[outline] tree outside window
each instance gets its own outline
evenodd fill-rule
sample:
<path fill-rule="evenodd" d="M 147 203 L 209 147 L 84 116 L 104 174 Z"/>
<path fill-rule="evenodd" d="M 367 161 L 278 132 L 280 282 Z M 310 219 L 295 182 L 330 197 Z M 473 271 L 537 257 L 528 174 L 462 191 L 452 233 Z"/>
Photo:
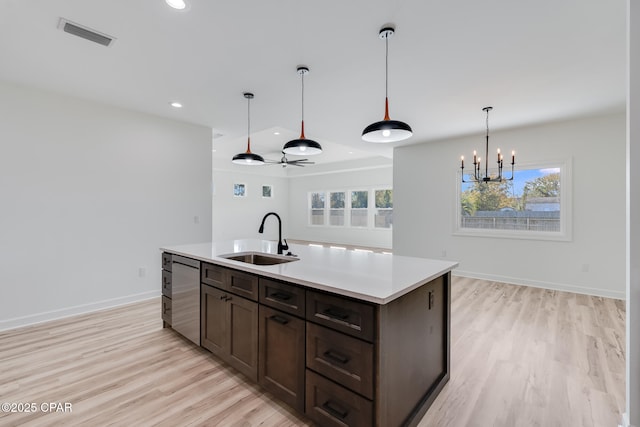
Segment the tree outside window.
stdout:
<path fill-rule="evenodd" d="M 514 181 L 499 182 L 462 183 L 460 197 L 460 229 L 487 229 L 555 232 L 561 231 L 561 173 L 560 168 L 541 168 L 516 171 Z"/>

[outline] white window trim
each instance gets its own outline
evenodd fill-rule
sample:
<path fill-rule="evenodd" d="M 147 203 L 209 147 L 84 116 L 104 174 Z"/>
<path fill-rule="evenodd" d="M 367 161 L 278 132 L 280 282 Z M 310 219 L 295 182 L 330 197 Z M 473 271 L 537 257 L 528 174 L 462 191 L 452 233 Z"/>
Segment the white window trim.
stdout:
<path fill-rule="evenodd" d="M 348 190 L 348 213 L 349 227 L 359 229 L 369 229 L 371 224 L 372 210 L 370 204 L 371 197 L 373 190 L 370 188 L 360 188 L 358 189 L 352 189 Z M 355 226 L 351 224 L 351 215 L 354 209 L 352 206 L 352 192 L 367 192 L 367 209 L 366 207 L 367 215 L 367 226 Z M 356 211 L 365 210 L 364 208 L 355 208 Z"/>
<path fill-rule="evenodd" d="M 453 229 L 452 233 L 454 236 L 503 238 L 556 241 L 572 241 L 572 196 L 573 192 L 572 181 L 572 158 L 564 160 L 560 160 L 545 162 L 525 163 L 516 165 L 515 173 L 517 177 L 518 168 L 523 169 L 560 168 L 561 189 L 560 200 L 561 207 L 560 216 L 560 231 L 556 232 L 551 232 L 516 230 L 473 229 L 463 228 L 460 227 L 461 219 L 460 199 L 461 193 L 460 189 L 461 171 L 456 171 L 455 186 L 455 200 L 453 220 Z"/>
<path fill-rule="evenodd" d="M 347 228 L 357 230 L 379 231 L 384 232 L 391 232 L 393 227 L 386 228 L 380 227 L 375 227 L 375 212 L 377 208 L 375 208 L 375 191 L 380 190 L 393 190 L 392 185 L 387 185 L 364 186 L 352 187 L 344 189 L 341 188 L 337 189 L 313 190 L 307 192 L 307 227 L 316 228 L 320 228 L 343 229 Z M 368 191 L 367 226 L 351 226 L 351 191 Z M 345 221 L 344 225 L 329 225 L 330 203 L 330 193 L 345 192 Z M 324 224 L 311 224 L 311 202 L 313 193 L 324 193 L 325 197 L 324 218 Z"/>

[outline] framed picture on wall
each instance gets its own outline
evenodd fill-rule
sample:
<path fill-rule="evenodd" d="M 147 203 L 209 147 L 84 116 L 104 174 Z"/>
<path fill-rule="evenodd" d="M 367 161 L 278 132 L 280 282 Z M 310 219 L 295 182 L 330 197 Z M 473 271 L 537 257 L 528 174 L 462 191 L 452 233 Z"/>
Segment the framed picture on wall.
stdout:
<path fill-rule="evenodd" d="M 262 197 L 265 198 L 272 198 L 273 196 L 273 189 L 272 185 L 263 185 L 262 188 Z"/>
<path fill-rule="evenodd" d="M 234 183 L 233 190 L 234 197 L 245 197 L 246 195 L 246 185 L 243 183 Z"/>

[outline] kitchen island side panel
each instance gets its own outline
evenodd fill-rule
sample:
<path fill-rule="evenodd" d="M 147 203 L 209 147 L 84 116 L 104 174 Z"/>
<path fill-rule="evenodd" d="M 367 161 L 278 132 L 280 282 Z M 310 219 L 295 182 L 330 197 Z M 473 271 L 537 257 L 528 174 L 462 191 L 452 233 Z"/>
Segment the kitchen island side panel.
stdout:
<path fill-rule="evenodd" d="M 450 368 L 450 273 L 446 273 L 388 304 L 379 306 L 378 343 L 379 344 L 376 394 L 377 392 L 376 426 L 416 426 L 449 378 Z"/>

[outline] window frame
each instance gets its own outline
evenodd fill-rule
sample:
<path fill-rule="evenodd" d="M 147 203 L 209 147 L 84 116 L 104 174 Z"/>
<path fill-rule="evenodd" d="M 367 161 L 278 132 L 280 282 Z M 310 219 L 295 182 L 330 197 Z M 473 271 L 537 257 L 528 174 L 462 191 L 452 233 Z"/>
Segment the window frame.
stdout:
<path fill-rule="evenodd" d="M 362 229 L 366 229 L 370 228 L 370 220 L 371 214 L 370 201 L 372 189 L 368 188 L 362 188 L 360 189 L 352 189 L 348 190 L 349 197 L 348 198 L 348 216 L 349 222 L 348 226 L 354 228 Z M 352 198 L 354 192 L 366 192 L 367 196 L 367 208 L 353 208 L 352 203 Z M 366 219 L 367 223 L 365 226 L 353 225 L 352 220 L 352 215 L 354 210 L 359 211 L 366 211 Z"/>
<path fill-rule="evenodd" d="M 347 193 L 348 195 L 348 190 L 331 190 L 327 192 L 328 196 L 327 211 L 327 226 L 331 227 L 342 228 L 350 226 L 350 221 L 347 214 L 348 210 L 347 206 L 349 203 Z M 342 192 L 343 196 L 343 208 L 333 208 L 331 205 L 331 198 L 332 194 L 337 194 Z M 332 211 L 343 211 L 342 219 L 343 224 L 331 224 L 331 215 Z"/>
<path fill-rule="evenodd" d="M 322 227 L 326 225 L 327 219 L 327 191 L 321 190 L 323 191 L 309 191 L 307 196 L 308 200 L 307 209 L 308 214 L 307 217 L 307 225 L 314 227 Z M 323 205 L 322 209 L 323 215 L 323 224 L 314 224 L 312 219 L 313 215 L 313 211 L 319 211 L 321 208 L 313 208 L 312 204 L 313 202 L 313 194 L 323 194 Z"/>
<path fill-rule="evenodd" d="M 318 190 L 312 190 L 307 192 L 307 227 L 314 227 L 337 228 L 341 229 L 348 228 L 356 230 L 378 230 L 388 232 L 392 230 L 392 227 L 385 228 L 375 226 L 375 192 L 382 190 L 389 190 L 393 191 L 392 185 L 377 185 L 375 186 L 357 186 L 346 188 L 337 188 Z M 352 211 L 352 192 L 357 192 L 360 191 L 367 191 L 367 226 L 356 226 L 352 225 L 351 217 Z M 344 193 L 345 197 L 344 218 L 344 225 L 331 225 L 329 216 L 332 209 L 330 199 L 332 193 Z M 312 208 L 312 195 L 317 193 L 323 193 L 325 196 L 325 202 L 323 212 L 324 221 L 323 224 L 312 224 L 312 210 L 318 210 Z M 393 207 L 391 208 L 380 208 L 393 212 Z M 363 208 L 355 208 L 358 210 L 366 210 Z"/>
<path fill-rule="evenodd" d="M 525 230 L 514 230 L 467 228 L 461 227 L 461 171 L 456 170 L 454 208 L 452 233 L 454 236 L 503 238 L 535 240 L 564 241 L 572 241 L 572 158 L 562 160 L 533 162 L 518 164 L 514 172 L 517 179 L 518 170 L 556 168 L 560 168 L 560 184 L 561 188 L 560 195 L 560 230 L 556 232 Z"/>

